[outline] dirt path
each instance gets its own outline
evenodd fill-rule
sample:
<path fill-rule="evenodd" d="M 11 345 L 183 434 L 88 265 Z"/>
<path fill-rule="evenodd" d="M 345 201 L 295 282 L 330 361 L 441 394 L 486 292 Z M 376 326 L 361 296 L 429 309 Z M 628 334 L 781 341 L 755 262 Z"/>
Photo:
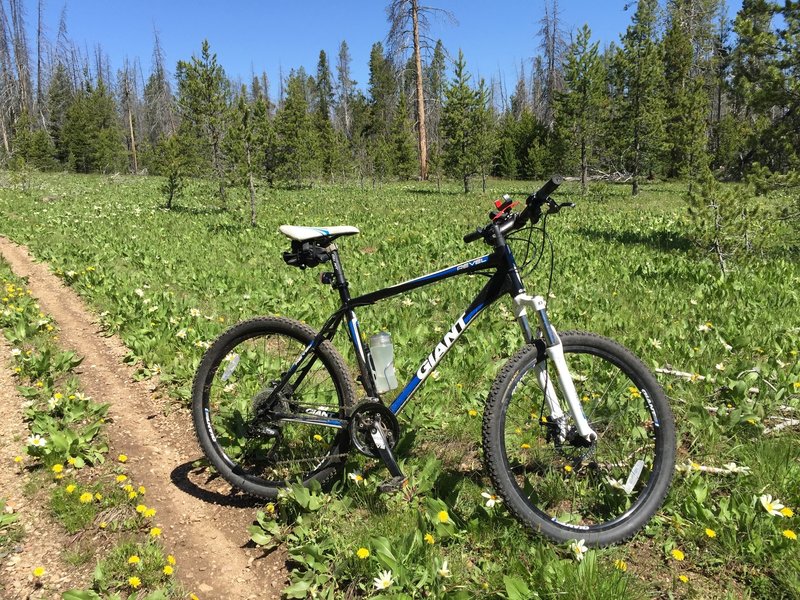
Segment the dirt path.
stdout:
<path fill-rule="evenodd" d="M 216 481 L 208 482 L 190 467 L 202 455 L 196 444 L 188 410 L 177 410 L 166 400 L 153 396 L 149 382 L 133 382 L 133 370 L 122 362 L 127 350 L 117 336 L 100 336 L 100 326 L 77 295 L 48 270 L 46 265 L 34 262 L 25 248 L 0 237 L 0 252 L 18 276 L 28 278 L 28 287 L 40 303 L 42 310 L 54 318 L 60 330 L 60 345 L 83 356 L 84 360 L 79 370 L 82 389 L 96 400 L 110 404 L 108 432 L 114 454 L 124 453 L 129 457 L 127 467 L 133 478 L 148 488 L 148 505 L 156 508 L 165 544 L 175 554 L 179 568 L 176 573 L 189 591 L 193 591 L 203 600 L 212 599 L 279 598 L 287 579 L 282 555 L 276 553 L 263 558 L 259 549 L 248 547 L 247 525 L 252 522 L 257 502 L 232 494 L 228 486 Z"/>

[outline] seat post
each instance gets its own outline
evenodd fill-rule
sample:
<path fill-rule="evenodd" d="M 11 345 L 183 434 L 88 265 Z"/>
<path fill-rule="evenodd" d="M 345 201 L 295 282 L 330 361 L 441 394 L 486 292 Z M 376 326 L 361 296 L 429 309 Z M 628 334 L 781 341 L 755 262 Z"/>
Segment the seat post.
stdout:
<path fill-rule="evenodd" d="M 346 279 L 341 261 L 339 257 L 337 246 L 333 243 L 327 248 L 330 255 L 336 284 L 336 288 L 339 292 L 342 304 L 345 304 L 349 302 L 351 298 L 349 291 L 349 285 Z"/>

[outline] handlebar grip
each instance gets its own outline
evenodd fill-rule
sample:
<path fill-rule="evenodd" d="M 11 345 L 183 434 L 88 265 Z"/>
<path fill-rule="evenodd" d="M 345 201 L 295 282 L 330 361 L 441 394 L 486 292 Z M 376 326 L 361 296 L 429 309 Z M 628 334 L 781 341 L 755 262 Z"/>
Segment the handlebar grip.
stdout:
<path fill-rule="evenodd" d="M 478 240 L 482 238 L 484 234 L 483 230 L 481 228 L 477 228 L 476 231 L 466 234 L 463 238 L 464 243 L 470 243 Z"/>
<path fill-rule="evenodd" d="M 563 177 L 560 175 L 553 175 L 550 180 L 546 183 L 534 194 L 537 198 L 541 199 L 545 199 L 551 195 L 563 182 Z"/>

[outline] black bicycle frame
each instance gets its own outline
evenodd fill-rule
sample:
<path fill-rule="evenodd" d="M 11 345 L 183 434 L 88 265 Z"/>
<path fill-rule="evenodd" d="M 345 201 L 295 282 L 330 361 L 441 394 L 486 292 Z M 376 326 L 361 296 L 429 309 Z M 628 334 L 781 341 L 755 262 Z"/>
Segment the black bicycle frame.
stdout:
<path fill-rule="evenodd" d="M 325 340 L 332 340 L 342 321 L 346 319 L 348 334 L 355 351 L 364 388 L 369 397 L 377 397 L 374 380 L 361 339 L 359 324 L 355 311 L 358 307 L 371 305 L 381 300 L 457 276 L 494 270 L 494 272 L 472 302 L 423 362 L 389 407 L 394 414 L 398 414 L 463 333 L 482 311 L 506 293 L 514 297 L 525 292 L 513 254 L 499 230 L 496 229 L 496 239 L 494 252 L 399 284 L 353 298 L 350 296 L 348 284 L 335 245 L 330 252 L 335 281 L 332 285 L 340 292 L 341 306 L 325 323 L 316 337 L 303 351 L 278 385 L 278 390 L 295 374 L 310 352 Z M 348 427 L 348 420 L 339 418 L 337 413 L 314 410 L 312 415 L 296 415 L 283 419 L 340 428 Z M 522 315 L 519 319 L 526 341 L 530 342 L 533 337 L 526 317 Z M 304 369 L 310 369 L 311 362 Z"/>

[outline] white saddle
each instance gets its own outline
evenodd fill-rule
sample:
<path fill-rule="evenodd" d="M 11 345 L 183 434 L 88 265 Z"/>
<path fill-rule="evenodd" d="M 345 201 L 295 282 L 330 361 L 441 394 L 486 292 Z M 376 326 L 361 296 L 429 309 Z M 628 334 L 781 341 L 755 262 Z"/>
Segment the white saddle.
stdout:
<path fill-rule="evenodd" d="M 283 225 L 278 228 L 280 232 L 293 240 L 300 241 L 307 241 L 316 239 L 331 238 L 356 234 L 360 233 L 358 228 L 351 226 L 313 227 Z"/>

